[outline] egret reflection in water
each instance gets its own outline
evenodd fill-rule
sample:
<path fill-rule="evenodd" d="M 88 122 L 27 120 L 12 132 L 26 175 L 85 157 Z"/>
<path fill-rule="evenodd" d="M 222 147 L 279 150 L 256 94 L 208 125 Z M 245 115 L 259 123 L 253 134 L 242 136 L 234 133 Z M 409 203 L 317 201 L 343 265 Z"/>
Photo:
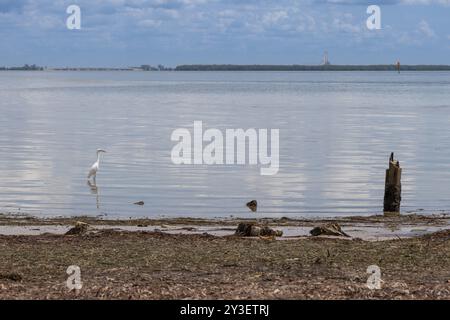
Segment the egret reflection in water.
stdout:
<path fill-rule="evenodd" d="M 99 209 L 100 209 L 100 197 L 99 190 L 95 182 L 93 183 L 89 180 L 88 179 L 87 183 L 90 189 L 91 193 L 91 194 L 96 195 L 96 208 Z"/>

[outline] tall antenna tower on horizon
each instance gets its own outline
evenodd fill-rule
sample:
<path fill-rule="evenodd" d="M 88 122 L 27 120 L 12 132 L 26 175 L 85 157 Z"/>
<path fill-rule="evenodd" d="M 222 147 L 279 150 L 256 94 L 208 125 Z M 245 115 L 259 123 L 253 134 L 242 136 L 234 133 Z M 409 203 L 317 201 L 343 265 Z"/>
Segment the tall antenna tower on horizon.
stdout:
<path fill-rule="evenodd" d="M 324 54 L 323 58 L 322 65 L 330 65 L 328 53 L 328 51 L 325 51 Z"/>

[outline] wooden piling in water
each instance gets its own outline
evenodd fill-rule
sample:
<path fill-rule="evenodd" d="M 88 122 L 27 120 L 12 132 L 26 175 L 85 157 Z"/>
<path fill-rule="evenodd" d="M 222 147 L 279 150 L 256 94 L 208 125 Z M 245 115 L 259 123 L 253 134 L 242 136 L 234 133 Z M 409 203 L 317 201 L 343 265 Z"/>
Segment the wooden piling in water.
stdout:
<path fill-rule="evenodd" d="M 385 183 L 384 206 L 384 213 L 386 214 L 393 213 L 398 214 L 400 213 L 401 191 L 401 174 L 402 170 L 400 164 L 398 160 L 394 160 L 394 153 L 391 154 L 389 161 L 389 167 L 386 171 Z"/>

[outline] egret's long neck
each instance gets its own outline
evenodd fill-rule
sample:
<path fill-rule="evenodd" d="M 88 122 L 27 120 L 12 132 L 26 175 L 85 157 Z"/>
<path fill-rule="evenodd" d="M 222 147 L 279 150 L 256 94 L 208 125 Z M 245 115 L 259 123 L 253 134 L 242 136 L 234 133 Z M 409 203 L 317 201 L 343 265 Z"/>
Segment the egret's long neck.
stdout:
<path fill-rule="evenodd" d="M 100 163 L 101 155 L 101 154 L 99 151 L 97 154 L 97 163 Z"/>

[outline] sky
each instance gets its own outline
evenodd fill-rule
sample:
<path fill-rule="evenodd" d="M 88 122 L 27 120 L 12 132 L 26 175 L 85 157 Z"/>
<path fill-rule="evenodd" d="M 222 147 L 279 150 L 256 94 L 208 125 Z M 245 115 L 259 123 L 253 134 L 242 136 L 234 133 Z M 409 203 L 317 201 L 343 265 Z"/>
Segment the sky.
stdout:
<path fill-rule="evenodd" d="M 187 64 L 320 64 L 326 50 L 332 64 L 391 64 L 399 60 L 404 64 L 450 64 L 450 0 L 210 0 L 0 0 L 0 66 L 14 66 L 26 63 L 52 67 L 73 66 L 119 67 L 136 66 L 144 64 L 173 66 Z M 365 24 L 370 15 L 366 12 L 368 5 L 378 5 L 381 10 L 381 30 L 369 30 Z M 67 6 L 79 5 L 81 12 L 81 30 L 69 30 L 65 24 L 70 14 L 66 13 Z"/>

